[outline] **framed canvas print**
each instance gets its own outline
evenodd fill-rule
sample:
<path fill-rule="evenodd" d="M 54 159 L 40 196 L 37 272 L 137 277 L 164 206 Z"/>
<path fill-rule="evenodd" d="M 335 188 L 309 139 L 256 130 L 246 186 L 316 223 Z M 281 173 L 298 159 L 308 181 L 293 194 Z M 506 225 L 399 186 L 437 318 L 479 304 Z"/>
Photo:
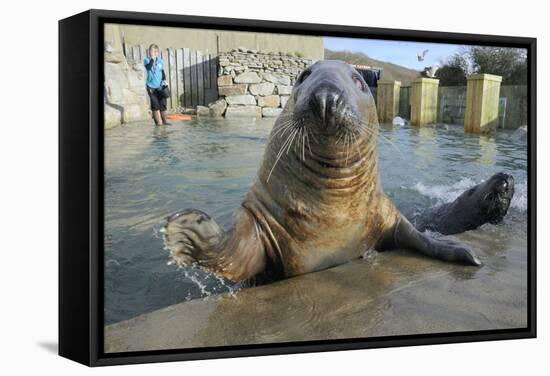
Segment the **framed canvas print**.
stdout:
<path fill-rule="evenodd" d="M 523 338 L 536 336 L 535 305 L 535 222 L 536 40 L 530 38 L 449 33 L 96 10 L 91 10 L 59 21 L 60 205 L 59 354 L 87 365 L 101 365 Z"/>

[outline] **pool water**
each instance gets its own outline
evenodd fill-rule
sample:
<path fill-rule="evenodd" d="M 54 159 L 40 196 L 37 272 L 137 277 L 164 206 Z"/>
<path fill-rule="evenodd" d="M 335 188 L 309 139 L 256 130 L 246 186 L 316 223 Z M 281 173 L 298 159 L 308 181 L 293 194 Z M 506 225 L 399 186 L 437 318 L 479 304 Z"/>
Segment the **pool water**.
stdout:
<path fill-rule="evenodd" d="M 238 298 L 240 286 L 228 283 L 212 275 L 193 268 L 179 268 L 171 264 L 159 232 L 166 216 L 182 208 L 200 208 L 208 213 L 226 228 L 231 224 L 232 213 L 240 204 L 254 179 L 273 120 L 258 120 L 200 119 L 187 122 L 175 122 L 172 126 L 154 127 L 149 123 L 132 124 L 105 131 L 105 269 L 104 312 L 105 324 L 118 322 L 171 305 L 212 295 L 230 292 Z M 510 295 L 523 297 L 526 293 L 527 212 L 527 151 L 525 143 L 517 140 L 510 131 L 499 131 L 496 136 L 465 135 L 461 127 L 437 128 L 430 127 L 416 128 L 382 125 L 379 140 L 380 173 L 384 190 L 404 213 L 413 213 L 427 207 L 451 201 L 468 188 L 501 171 L 514 175 L 516 184 L 515 193 L 510 210 L 503 223 L 496 225 L 485 225 L 462 236 L 473 248 L 478 242 L 486 251 L 481 257 L 505 258 L 507 262 L 490 262 L 495 268 L 520 276 L 506 285 Z M 411 257 L 407 262 L 416 262 Z"/>

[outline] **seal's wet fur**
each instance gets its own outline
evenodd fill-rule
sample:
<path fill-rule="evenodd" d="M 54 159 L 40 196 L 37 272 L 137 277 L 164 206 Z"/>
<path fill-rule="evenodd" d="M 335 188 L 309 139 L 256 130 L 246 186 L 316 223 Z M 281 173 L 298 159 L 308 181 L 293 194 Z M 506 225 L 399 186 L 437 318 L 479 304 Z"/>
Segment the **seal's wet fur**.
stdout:
<path fill-rule="evenodd" d="M 228 279 L 236 281 L 250 280 L 270 281 L 325 269 L 358 258 L 368 249 L 374 247 L 381 249 L 408 248 L 432 257 L 478 265 L 479 262 L 468 248 L 449 241 L 432 239 L 414 229 L 382 191 L 379 178 L 377 146 L 378 122 L 374 99 L 364 80 L 352 66 L 344 62 L 325 60 L 316 63 L 304 70 L 297 80 L 287 104 L 273 126 L 256 179 L 237 212 L 233 229 L 219 236 L 219 226 L 204 213 L 192 210 L 179 213 L 169 218 L 164 230 L 166 244 L 177 264 L 184 265 L 194 263 Z"/>

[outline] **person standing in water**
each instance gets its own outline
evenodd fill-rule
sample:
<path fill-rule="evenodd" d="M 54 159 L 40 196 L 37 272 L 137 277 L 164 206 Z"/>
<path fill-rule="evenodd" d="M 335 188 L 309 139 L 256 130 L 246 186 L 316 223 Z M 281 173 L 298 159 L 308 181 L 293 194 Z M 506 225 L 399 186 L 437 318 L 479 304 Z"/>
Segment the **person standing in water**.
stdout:
<path fill-rule="evenodd" d="M 154 121 L 157 126 L 162 124 L 167 125 L 171 124 L 167 121 L 166 114 L 166 99 L 161 94 L 159 90 L 164 83 L 166 76 L 164 70 L 164 62 L 160 56 L 160 50 L 157 44 L 151 44 L 148 50 L 148 56 L 144 59 L 144 63 L 146 70 L 146 86 L 147 92 L 150 98 L 151 108 Z"/>

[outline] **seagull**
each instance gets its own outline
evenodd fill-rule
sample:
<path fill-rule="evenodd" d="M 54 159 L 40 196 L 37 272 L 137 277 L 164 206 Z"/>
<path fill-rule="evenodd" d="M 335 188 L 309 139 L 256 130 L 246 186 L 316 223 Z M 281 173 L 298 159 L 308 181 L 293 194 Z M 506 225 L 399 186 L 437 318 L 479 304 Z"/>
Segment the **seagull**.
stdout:
<path fill-rule="evenodd" d="M 436 73 L 439 68 L 439 66 L 438 64 L 434 64 L 433 66 L 426 68 L 425 72 L 426 76 L 430 78 L 434 78 Z"/>
<path fill-rule="evenodd" d="M 427 49 L 421 52 L 422 53 L 417 53 L 416 55 L 418 62 L 424 61 L 426 54 L 430 51 Z"/>

